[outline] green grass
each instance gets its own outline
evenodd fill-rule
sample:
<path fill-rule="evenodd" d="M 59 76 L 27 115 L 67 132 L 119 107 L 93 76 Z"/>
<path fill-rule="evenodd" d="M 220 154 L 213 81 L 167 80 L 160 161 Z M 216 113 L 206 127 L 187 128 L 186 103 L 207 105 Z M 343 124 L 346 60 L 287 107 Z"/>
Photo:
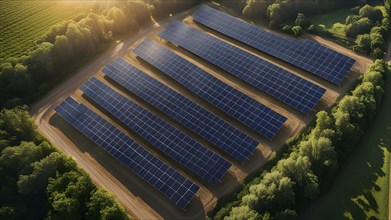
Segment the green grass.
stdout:
<path fill-rule="evenodd" d="M 390 166 L 389 162 L 391 154 L 391 120 L 389 114 L 391 111 L 391 76 L 387 76 L 386 89 L 382 106 L 375 120 L 374 124 L 370 127 L 360 143 L 346 162 L 342 166 L 337 176 L 328 191 L 324 193 L 309 206 L 301 215 L 301 219 L 341 219 L 345 218 L 352 219 L 366 219 L 374 217 L 378 219 L 388 219 L 388 202 Z"/>
<path fill-rule="evenodd" d="M 328 13 L 315 16 L 309 17 L 309 19 L 313 24 L 324 25 L 326 29 L 331 29 L 335 23 L 345 23 L 345 18 L 353 13 L 350 11 L 351 7 L 345 7 L 340 9 L 328 12 Z"/>
<path fill-rule="evenodd" d="M 89 11 L 91 2 L 67 1 L 35 1 L 13 0 L 0 0 L 0 31 L 0 62 L 1 62 L 10 57 L 18 57 L 24 55 L 26 55 L 35 48 L 35 42 L 48 31 L 51 26 L 60 22 L 69 20 Z"/>
<path fill-rule="evenodd" d="M 321 26 L 338 38 L 347 39 L 344 32 L 345 24 L 346 17 L 352 14 L 351 10 L 350 12 L 351 7 L 349 6 L 350 7 L 345 7 L 340 9 L 329 12 L 325 14 L 309 17 L 309 21 L 310 20 L 312 24 Z"/>

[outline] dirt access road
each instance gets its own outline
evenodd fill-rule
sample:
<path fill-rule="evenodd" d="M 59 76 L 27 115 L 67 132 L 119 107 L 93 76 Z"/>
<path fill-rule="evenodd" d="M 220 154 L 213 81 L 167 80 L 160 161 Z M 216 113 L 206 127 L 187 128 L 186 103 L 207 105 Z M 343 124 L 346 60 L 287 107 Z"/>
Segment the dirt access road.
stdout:
<path fill-rule="evenodd" d="M 103 53 L 82 68 L 70 78 L 65 81 L 50 92 L 43 98 L 31 106 L 30 114 L 35 118 L 38 125 L 39 132 L 49 139 L 54 146 L 58 147 L 61 151 L 74 158 L 80 167 L 84 168 L 95 183 L 113 193 L 124 207 L 131 213 L 134 218 L 141 219 L 161 219 L 163 218 L 142 201 L 133 195 L 124 187 L 113 179 L 109 174 L 101 172 L 101 167 L 98 167 L 84 155 L 73 148 L 72 144 L 61 138 L 59 136 L 45 118 L 61 100 L 65 98 L 75 91 L 81 84 L 99 71 L 102 67 L 110 62 L 117 57 L 123 56 L 128 52 L 128 48 L 137 41 L 140 37 L 145 36 L 159 28 L 160 26 L 164 26 L 174 19 L 180 19 L 191 13 L 196 7 L 187 10 L 179 14 L 159 22 L 157 22 L 126 39 L 113 45 Z"/>
<path fill-rule="evenodd" d="M 109 172 L 97 162 L 96 158 L 91 154 L 85 153 L 73 144 L 84 145 L 84 143 L 70 141 L 67 136 L 57 131 L 49 121 L 53 113 L 53 109 L 60 101 L 74 92 L 83 83 L 89 78 L 94 75 L 105 65 L 117 57 L 123 57 L 128 53 L 131 46 L 145 36 L 150 35 L 169 22 L 174 18 L 170 18 L 143 30 L 122 42 L 120 42 L 108 49 L 105 53 L 100 55 L 80 70 L 40 101 L 32 106 L 31 112 L 36 118 L 37 123 L 39 124 L 39 130 L 55 145 L 61 150 L 75 159 L 81 167 L 85 169 L 91 176 L 94 182 L 113 193 L 124 206 L 135 218 L 144 219 L 157 219 L 167 217 L 162 211 L 162 209 L 171 213 L 170 215 L 176 211 L 169 211 L 165 207 L 160 207 L 157 212 L 142 200 L 144 199 L 151 199 L 153 195 L 147 195 L 147 193 L 137 193 L 136 190 L 129 190 Z M 353 55 L 354 58 L 358 60 L 358 66 L 360 70 L 355 72 L 362 73 L 361 69 L 365 69 L 372 61 L 350 53 L 350 51 L 337 45 L 326 45 L 345 54 Z M 350 84 L 351 80 L 347 80 L 346 85 L 341 88 L 327 88 L 335 92 L 342 95 Z M 200 219 L 205 217 L 205 213 L 202 213 L 198 211 L 188 214 L 189 218 L 194 219 Z M 199 6 L 195 7 L 173 17 L 180 19 L 185 17 Z M 196 60 L 202 67 L 208 66 L 206 63 L 183 51 L 192 61 Z M 260 97 L 260 102 L 265 102 L 267 97 L 261 96 L 257 93 L 253 94 L 250 90 L 248 95 L 256 99 Z M 327 43 L 327 40 L 319 39 L 314 39 L 323 44 Z M 310 118 L 307 117 L 300 117 L 306 124 Z M 282 146 L 285 139 L 277 146 Z M 291 117 L 296 119 L 296 113 Z M 218 77 L 217 70 L 214 76 Z M 214 72 L 213 68 L 207 70 Z M 158 203 L 154 199 L 153 204 Z M 180 51 L 179 47 L 174 49 Z M 330 101 L 334 102 L 336 97 Z M 276 65 L 286 65 L 277 63 Z M 313 80 L 311 76 L 306 76 Z M 132 175 L 127 172 L 126 175 Z M 235 85 L 229 82 L 226 83 L 230 84 Z M 70 130 L 65 128 L 65 131 Z M 275 150 L 279 149 L 276 146 Z"/>

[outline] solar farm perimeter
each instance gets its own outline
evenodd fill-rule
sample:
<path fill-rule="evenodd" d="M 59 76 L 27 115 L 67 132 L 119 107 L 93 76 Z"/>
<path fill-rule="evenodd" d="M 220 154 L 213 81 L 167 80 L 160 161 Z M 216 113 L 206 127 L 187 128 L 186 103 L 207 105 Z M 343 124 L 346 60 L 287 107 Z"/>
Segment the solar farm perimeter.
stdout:
<path fill-rule="evenodd" d="M 212 209 L 218 199 L 234 191 L 241 183 L 246 175 L 258 169 L 290 138 L 302 131 L 318 111 L 329 107 L 339 99 L 370 62 L 356 55 L 350 57 L 321 45 L 309 39 L 299 40 L 269 32 L 207 6 L 200 6 L 192 15 L 181 20 L 173 19 L 167 24 L 157 25 L 147 34 L 140 36 L 136 42 L 131 44 L 127 54 L 122 57 L 113 57 L 109 63 L 101 63 L 100 70 L 87 80 L 72 85 L 73 91 L 61 94 L 44 119 L 55 132 L 45 134 L 52 141 L 70 146 L 65 152 L 77 156 L 76 160 L 94 177 L 102 178 L 115 186 L 110 189 L 129 210 L 135 217 L 143 217 L 140 210 L 147 212 L 153 217 L 183 219 L 199 219 Z M 86 165 L 93 164 L 94 169 Z"/>

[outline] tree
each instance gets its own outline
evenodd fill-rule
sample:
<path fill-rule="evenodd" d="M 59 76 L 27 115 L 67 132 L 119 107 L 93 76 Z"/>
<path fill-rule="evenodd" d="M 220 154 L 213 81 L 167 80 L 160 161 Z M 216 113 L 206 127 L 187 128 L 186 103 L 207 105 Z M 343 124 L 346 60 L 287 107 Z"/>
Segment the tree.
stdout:
<path fill-rule="evenodd" d="M 272 3 L 274 4 L 269 5 L 266 12 L 267 16 L 270 21 L 269 26 L 272 27 L 276 27 L 282 24 L 283 20 L 282 16 L 281 18 L 281 12 L 280 14 L 281 9 L 281 5 L 277 3 Z"/>
<path fill-rule="evenodd" d="M 65 173 L 61 175 L 57 173 L 55 178 L 49 178 L 49 183 L 47 187 L 47 192 L 51 206 L 52 210 L 50 213 L 51 217 L 68 219 L 73 218 L 79 219 L 83 217 L 86 211 L 86 205 L 90 197 L 90 192 L 96 189 L 89 178 L 85 173 L 78 171 L 71 171 Z"/>
<path fill-rule="evenodd" d="M 27 106 L 23 106 L 8 110 L 9 109 L 4 109 L 0 111 L 0 130 L 2 130 L 1 134 L 1 138 L 7 140 L 7 145 L 18 145 L 22 141 L 32 141 L 37 134 L 36 130 L 36 126 L 33 119 L 31 119 L 27 110 Z M 5 145 L 1 146 L 0 147 L 5 147 Z"/>
<path fill-rule="evenodd" d="M 311 135 L 310 139 L 306 141 L 300 143 L 299 155 L 303 156 L 307 156 L 311 164 L 311 168 L 321 181 L 318 182 L 323 182 L 329 180 L 334 173 L 337 169 L 337 155 L 331 140 L 325 137 L 321 137 L 317 138 L 316 136 Z"/>
<path fill-rule="evenodd" d="M 366 3 L 359 11 L 359 15 L 362 17 L 366 17 L 375 22 L 377 21 L 381 21 L 383 19 L 383 15 L 380 9 L 378 9 L 367 4 Z"/>
<path fill-rule="evenodd" d="M 27 172 L 31 169 L 30 165 L 34 162 L 38 161 L 45 157 L 49 154 L 54 151 L 54 148 L 50 146 L 46 141 L 37 146 L 32 142 L 22 142 L 19 146 L 13 147 L 8 147 L 3 150 L 1 154 L 0 161 L 0 167 L 9 175 L 15 176 L 15 177 L 19 175 Z"/>
<path fill-rule="evenodd" d="M 268 6 L 272 4 L 273 2 L 273 0 L 261 0 L 263 1 L 255 0 L 248 0 L 242 12 L 243 15 L 249 18 L 266 17 L 266 12 L 268 8 Z"/>
<path fill-rule="evenodd" d="M 293 34 L 292 27 L 291 25 L 284 25 L 282 29 L 282 31 L 288 34 Z"/>
<path fill-rule="evenodd" d="M 301 27 L 305 29 L 307 29 L 311 24 L 304 14 L 300 13 L 298 13 L 296 19 L 295 18 L 295 23 L 296 25 Z"/>
<path fill-rule="evenodd" d="M 62 67 L 67 63 L 74 58 L 74 53 L 72 48 L 72 44 L 69 42 L 67 37 L 63 35 L 59 35 L 61 36 L 56 36 L 55 41 L 53 45 L 52 53 L 56 68 L 57 67 Z"/>
<path fill-rule="evenodd" d="M 371 57 L 378 59 L 380 59 L 384 57 L 385 51 L 383 49 L 376 47 L 378 48 L 375 48 L 372 50 L 370 56 L 371 54 Z"/>
<path fill-rule="evenodd" d="M 355 23 L 356 22 L 362 18 L 361 16 L 355 15 L 350 15 L 345 19 L 345 23 L 346 25 Z"/>
<path fill-rule="evenodd" d="M 365 34 L 361 35 L 357 35 L 355 42 L 358 48 L 363 52 L 369 54 L 369 53 L 371 50 L 371 39 L 369 34 Z"/>
<path fill-rule="evenodd" d="M 37 47 L 31 54 L 26 61 L 27 64 L 29 69 L 33 74 L 35 80 L 39 82 L 41 82 L 45 81 L 49 78 L 53 78 L 54 70 L 53 59 L 51 55 L 51 51 L 54 45 L 48 42 L 42 42 L 44 43 L 38 45 Z"/>
<path fill-rule="evenodd" d="M 295 192 L 293 191 L 293 187 L 294 183 L 292 181 L 289 177 L 285 176 L 279 170 L 274 170 L 274 171 L 267 173 L 263 178 L 259 184 L 253 185 L 249 188 L 250 193 L 256 195 L 258 200 L 254 202 L 260 203 L 258 209 L 262 209 L 264 210 L 269 209 L 276 210 L 285 207 L 290 207 L 294 204 L 295 198 Z M 250 198 L 243 198 L 248 201 Z"/>
<path fill-rule="evenodd" d="M 369 82 L 363 82 L 363 83 L 356 87 L 352 94 L 354 96 L 359 98 L 360 102 L 364 104 L 365 108 L 366 108 L 365 113 L 368 122 L 371 122 L 374 118 L 375 117 L 377 104 L 375 94 L 375 88 L 373 84 Z"/>
<path fill-rule="evenodd" d="M 302 27 L 298 26 L 294 26 L 293 28 L 292 26 L 292 30 L 293 34 L 297 37 L 301 35 L 302 33 Z"/>
<path fill-rule="evenodd" d="M 107 15 L 107 19 L 110 20 L 111 20 L 110 26 L 110 30 L 115 34 L 122 34 L 127 32 L 130 28 L 130 19 L 128 19 L 122 10 L 116 7 L 112 7 L 109 11 Z"/>
<path fill-rule="evenodd" d="M 374 26 L 373 22 L 369 19 L 365 17 L 366 18 L 362 18 L 355 22 L 350 24 L 346 25 L 345 29 L 346 33 L 346 36 L 354 38 L 358 35 L 368 33 Z"/>
<path fill-rule="evenodd" d="M 49 178 L 55 176 L 57 172 L 62 173 L 70 170 L 76 167 L 75 162 L 56 152 L 55 152 L 39 161 L 32 163 L 31 166 L 33 168 L 31 173 L 26 175 L 20 175 L 17 183 L 18 187 L 20 193 L 25 194 L 30 194 L 43 193 L 47 186 L 49 181 Z"/>
<path fill-rule="evenodd" d="M 260 219 L 260 218 L 259 214 L 255 211 L 250 209 L 248 206 L 244 205 L 236 207 L 235 208 L 234 206 L 230 212 L 229 216 L 223 219 L 230 220 L 255 220 Z"/>
<path fill-rule="evenodd" d="M 113 196 L 108 194 L 107 192 L 101 189 L 98 189 L 93 193 L 87 206 L 87 219 L 94 219 L 92 220 L 99 219 L 128 219 L 128 217 L 124 209 L 120 206 L 118 204 Z"/>
<path fill-rule="evenodd" d="M 383 37 L 380 33 L 374 32 L 376 33 L 371 33 L 370 36 L 371 41 L 371 45 L 370 45 L 372 50 L 374 50 L 376 48 L 381 48 L 379 49 L 385 48 L 385 42 Z"/>
<path fill-rule="evenodd" d="M 358 98 L 354 96 L 348 96 L 350 95 L 346 96 L 342 99 L 341 100 L 338 106 L 339 106 L 338 111 L 344 112 L 349 114 L 349 116 L 351 119 L 353 123 L 361 123 L 365 117 L 365 106 L 360 102 L 359 98 Z"/>
<path fill-rule="evenodd" d="M 80 57 L 92 54 L 95 50 L 94 40 L 90 31 L 87 27 L 80 26 L 80 24 L 75 22 L 71 22 L 68 24 L 68 28 L 65 34 L 69 42 L 70 44 L 71 42 L 73 53 L 74 51 L 75 56 Z"/>
<path fill-rule="evenodd" d="M 314 175 L 311 169 L 311 164 L 308 157 L 304 156 L 298 156 L 292 155 L 285 159 L 280 160 L 277 165 L 277 169 L 285 175 L 289 177 L 297 184 L 295 187 L 297 192 L 304 191 L 304 197 L 310 199 L 314 198 L 319 192 L 318 185 L 318 181 L 317 176 Z M 304 190 L 301 189 L 304 188 Z"/>

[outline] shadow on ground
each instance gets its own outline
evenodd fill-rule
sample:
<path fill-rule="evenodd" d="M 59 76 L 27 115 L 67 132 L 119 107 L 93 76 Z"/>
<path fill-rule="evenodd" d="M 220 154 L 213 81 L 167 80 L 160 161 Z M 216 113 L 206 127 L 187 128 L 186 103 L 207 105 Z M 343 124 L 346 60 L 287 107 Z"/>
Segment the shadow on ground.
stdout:
<path fill-rule="evenodd" d="M 391 111 L 391 78 L 389 75 L 386 80 L 386 87 L 381 108 L 376 117 L 374 122 L 368 129 L 361 142 L 357 145 L 347 161 L 343 164 L 328 190 L 321 195 L 300 215 L 300 219 L 342 219 L 346 218 L 361 219 L 374 219 L 381 218 L 380 207 L 387 206 L 388 202 L 385 198 L 385 204 L 379 204 L 379 199 L 374 198 L 374 195 L 382 189 L 377 183 L 380 178 L 387 174 L 383 171 L 383 167 L 389 168 L 389 157 L 391 150 L 391 119 L 389 115 Z M 388 189 L 383 189 L 387 194 L 383 193 L 382 197 L 388 197 L 388 193 Z M 385 219 L 388 217 L 383 215 Z"/>

